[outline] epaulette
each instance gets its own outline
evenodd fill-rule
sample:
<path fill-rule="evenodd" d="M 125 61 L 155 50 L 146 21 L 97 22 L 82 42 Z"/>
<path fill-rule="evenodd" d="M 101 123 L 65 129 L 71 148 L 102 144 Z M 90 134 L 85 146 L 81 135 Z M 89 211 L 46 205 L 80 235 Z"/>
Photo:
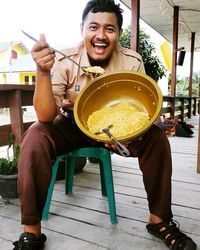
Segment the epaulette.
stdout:
<path fill-rule="evenodd" d="M 141 55 L 134 51 L 130 49 L 126 48 L 122 48 L 122 53 L 128 56 L 137 58 L 139 61 L 142 61 L 142 59 Z"/>
<path fill-rule="evenodd" d="M 67 56 L 73 56 L 78 54 L 78 47 L 74 47 L 70 48 L 62 49 L 61 52 Z M 64 57 L 64 56 L 59 53 L 56 53 L 56 56 L 59 61 L 60 61 L 65 58 Z"/>

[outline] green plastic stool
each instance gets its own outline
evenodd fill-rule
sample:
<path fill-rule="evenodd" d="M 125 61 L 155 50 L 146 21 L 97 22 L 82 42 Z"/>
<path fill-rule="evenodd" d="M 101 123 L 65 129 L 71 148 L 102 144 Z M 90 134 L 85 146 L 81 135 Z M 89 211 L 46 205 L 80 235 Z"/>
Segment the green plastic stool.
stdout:
<path fill-rule="evenodd" d="M 42 219 L 47 221 L 52 195 L 57 173 L 60 160 L 65 160 L 65 193 L 68 194 L 72 193 L 73 184 L 75 169 L 75 163 L 76 157 L 93 157 L 99 159 L 101 181 L 102 195 L 108 197 L 109 210 L 110 214 L 110 219 L 112 224 L 116 224 L 117 222 L 116 209 L 115 202 L 114 189 L 112 171 L 111 159 L 110 152 L 103 148 L 96 148 L 89 147 L 85 148 L 80 148 L 71 152 L 58 156 L 54 164 L 51 182 L 48 191 L 48 193 L 44 209 L 43 210 Z"/>

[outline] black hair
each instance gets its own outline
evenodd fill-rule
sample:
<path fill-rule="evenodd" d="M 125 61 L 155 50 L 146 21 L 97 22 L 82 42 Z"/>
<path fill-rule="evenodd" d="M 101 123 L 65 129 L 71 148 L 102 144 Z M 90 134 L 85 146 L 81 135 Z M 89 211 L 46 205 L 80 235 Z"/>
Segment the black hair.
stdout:
<path fill-rule="evenodd" d="M 116 15 L 119 29 L 123 28 L 122 27 L 123 19 L 123 15 L 122 17 L 123 10 L 121 9 L 119 4 L 115 4 L 114 0 L 90 0 L 86 5 L 84 11 L 83 9 L 82 18 L 82 19 L 83 24 L 87 17 L 90 12 L 94 13 L 101 12 L 108 12 L 113 13 Z"/>

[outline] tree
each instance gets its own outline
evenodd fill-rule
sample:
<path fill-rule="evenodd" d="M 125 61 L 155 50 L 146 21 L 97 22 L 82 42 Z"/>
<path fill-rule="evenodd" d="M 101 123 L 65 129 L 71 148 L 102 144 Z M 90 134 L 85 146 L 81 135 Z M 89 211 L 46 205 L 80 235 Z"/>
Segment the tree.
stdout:
<path fill-rule="evenodd" d="M 184 77 L 180 79 L 177 79 L 176 90 L 177 97 L 178 96 L 188 96 L 189 92 L 189 77 Z M 192 96 L 198 96 L 199 94 L 200 75 L 200 72 L 195 72 L 193 73 L 192 82 Z M 168 85 L 170 86 L 171 79 L 171 75 L 170 74 Z"/>
<path fill-rule="evenodd" d="M 145 31 L 140 30 L 139 37 L 139 53 L 142 57 L 144 64 L 146 72 L 146 74 L 153 78 L 156 82 L 157 81 L 166 75 L 166 71 L 162 63 L 156 54 L 155 55 L 156 50 L 154 45 L 150 40 L 150 36 L 144 32 Z M 120 43 L 123 47 L 130 48 L 131 40 L 131 34 L 130 25 L 129 27 L 125 29 L 121 36 L 120 41 Z"/>

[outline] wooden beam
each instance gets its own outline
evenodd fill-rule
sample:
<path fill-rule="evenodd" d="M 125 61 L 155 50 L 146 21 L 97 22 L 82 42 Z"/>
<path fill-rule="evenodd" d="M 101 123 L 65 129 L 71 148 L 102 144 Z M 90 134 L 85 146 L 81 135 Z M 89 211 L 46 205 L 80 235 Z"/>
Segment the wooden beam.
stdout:
<path fill-rule="evenodd" d="M 15 136 L 15 142 L 17 143 L 21 143 L 21 139 L 24 132 L 23 124 L 22 109 L 21 94 L 20 90 L 13 90 L 10 92 L 9 99 L 10 117 L 11 127 L 11 131 Z"/>
<path fill-rule="evenodd" d="M 131 0 L 131 49 L 137 52 L 138 52 L 139 48 L 139 27 L 140 9 L 140 0 Z"/>
<path fill-rule="evenodd" d="M 193 66 L 194 54 L 195 38 L 195 32 L 192 32 L 191 35 L 191 51 L 190 64 L 190 68 L 189 83 L 189 96 L 192 97 L 192 84 L 193 70 Z"/>
<path fill-rule="evenodd" d="M 174 6 L 173 26 L 173 45 L 172 64 L 171 81 L 171 96 L 175 97 L 176 95 L 176 74 L 177 58 L 177 54 L 178 36 L 178 28 L 179 10 L 179 6 Z"/>
<path fill-rule="evenodd" d="M 198 150 L 197 155 L 197 172 L 200 173 L 200 114 L 199 116 L 199 123 L 198 138 L 198 149 L 197 152 Z"/>

